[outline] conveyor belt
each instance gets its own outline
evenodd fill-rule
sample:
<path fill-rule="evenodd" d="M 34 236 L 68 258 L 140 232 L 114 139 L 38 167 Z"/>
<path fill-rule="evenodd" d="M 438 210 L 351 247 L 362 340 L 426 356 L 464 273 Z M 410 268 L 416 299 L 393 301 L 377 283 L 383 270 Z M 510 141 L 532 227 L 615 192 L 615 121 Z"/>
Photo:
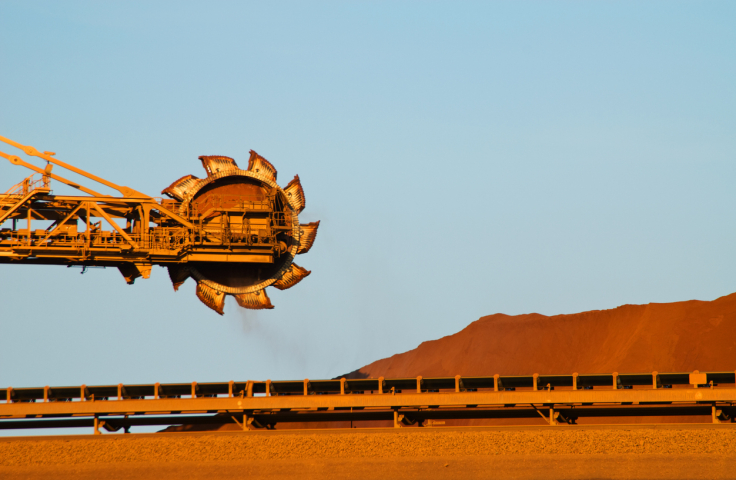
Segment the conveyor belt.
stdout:
<path fill-rule="evenodd" d="M 237 423 L 242 429 L 271 428 L 280 423 L 344 422 L 349 421 L 393 421 L 395 427 L 413 425 L 426 426 L 453 419 L 537 418 L 552 425 L 573 424 L 581 417 L 692 416 L 709 416 L 713 423 L 731 422 L 736 412 L 736 376 L 734 372 L 701 372 L 681 373 L 591 374 L 467 377 L 398 378 L 280 381 L 253 381 L 218 383 L 119 385 L 63 387 L 8 388 L 0 393 L 0 429 L 83 427 L 93 427 L 96 434 L 103 427 L 112 431 L 133 426 Z"/>

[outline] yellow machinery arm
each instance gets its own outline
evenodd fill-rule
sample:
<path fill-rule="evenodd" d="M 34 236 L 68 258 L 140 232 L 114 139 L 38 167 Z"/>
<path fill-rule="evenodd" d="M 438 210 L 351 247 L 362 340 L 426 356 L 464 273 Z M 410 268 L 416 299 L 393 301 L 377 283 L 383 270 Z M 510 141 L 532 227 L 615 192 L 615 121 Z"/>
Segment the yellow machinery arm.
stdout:
<path fill-rule="evenodd" d="M 35 148 L 31 146 L 26 146 L 4 137 L 0 135 L 0 141 L 6 143 L 24 151 L 27 155 L 41 158 L 53 164 L 71 171 L 120 192 L 124 197 L 145 198 L 151 198 L 146 195 L 124 186 L 120 186 L 61 161 L 52 156 L 56 154 L 52 152 L 40 152 Z M 0 155 L 9 160 L 13 163 L 24 166 L 38 172 L 38 169 L 14 156 L 11 156 L 0 152 Z M 66 180 L 58 180 L 77 188 L 82 188 Z M 88 191 L 84 193 L 89 193 L 97 196 L 101 195 Z"/>
<path fill-rule="evenodd" d="M 197 282 L 197 295 L 207 305 L 222 315 L 225 295 L 234 295 L 239 305 L 248 308 L 273 308 L 265 292 L 266 287 L 272 285 L 280 289 L 290 288 L 311 272 L 293 263 L 294 255 L 309 251 L 315 238 L 319 221 L 300 226 L 297 215 L 304 207 L 304 194 L 298 176 L 283 189 L 276 184 L 276 170 L 268 161 L 251 151 L 248 168 L 240 169 L 232 158 L 220 156 L 200 157 L 208 177 L 201 179 L 189 174 L 162 191 L 172 199 L 158 199 L 98 177 L 55 158 L 53 152 L 42 152 L 0 136 L 1 141 L 47 162 L 46 168 L 42 169 L 20 158 L 0 151 L 0 157 L 36 172 L 0 196 L 0 227 L 9 224 L 9 228 L 0 228 L 0 263 L 45 264 L 117 267 L 130 285 L 138 277 L 148 278 L 152 265 L 167 266 L 175 290 L 190 276 Z M 54 164 L 119 192 L 121 196 L 105 195 L 51 172 Z M 51 179 L 83 191 L 87 196 L 52 195 L 50 185 Z"/>

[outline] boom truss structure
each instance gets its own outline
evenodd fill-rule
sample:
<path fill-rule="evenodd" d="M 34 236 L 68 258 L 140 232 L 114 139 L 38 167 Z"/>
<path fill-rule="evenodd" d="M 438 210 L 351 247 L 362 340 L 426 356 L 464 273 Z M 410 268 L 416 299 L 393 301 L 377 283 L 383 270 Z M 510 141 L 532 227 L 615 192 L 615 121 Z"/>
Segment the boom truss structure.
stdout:
<path fill-rule="evenodd" d="M 534 418 L 549 426 L 574 425 L 580 417 L 704 416 L 710 424 L 733 424 L 736 410 L 736 376 L 734 372 L 683 373 L 588 374 L 473 377 L 401 378 L 277 381 L 247 381 L 220 383 L 164 384 L 21 388 L 0 391 L 0 429 L 75 427 L 93 427 L 96 434 L 144 425 L 221 424 L 234 423 L 244 430 L 273 429 L 277 424 L 356 421 L 373 422 L 393 422 L 393 427 L 441 425 L 445 420 Z"/>
<path fill-rule="evenodd" d="M 190 276 L 197 282 L 197 296 L 209 307 L 223 315 L 226 295 L 233 295 L 241 307 L 253 309 L 273 308 L 264 288 L 271 286 L 281 289 L 291 288 L 311 272 L 293 263 L 295 255 L 308 252 L 315 239 L 319 222 L 299 224 L 298 214 L 305 208 L 305 199 L 298 175 L 283 189 L 276 183 L 277 171 L 266 159 L 251 150 L 247 170 L 240 169 L 232 158 L 221 156 L 199 156 L 207 176 L 201 179 L 191 175 L 184 176 L 162 191 L 169 199 L 156 198 L 98 177 L 57 159 L 54 152 L 42 152 L 0 136 L 1 141 L 47 162 L 44 170 L 17 157 L 0 151 L 0 157 L 36 172 L 0 196 L 0 225 L 10 224 L 0 230 L 0 263 L 117 267 L 130 285 L 139 277 L 148 278 L 153 265 L 167 266 L 175 291 Z M 56 174 L 53 170 L 55 165 L 119 192 L 119 196 L 105 195 Z M 82 196 L 51 195 L 51 179 L 72 187 L 86 194 Z M 33 228 L 41 222 L 44 228 Z"/>

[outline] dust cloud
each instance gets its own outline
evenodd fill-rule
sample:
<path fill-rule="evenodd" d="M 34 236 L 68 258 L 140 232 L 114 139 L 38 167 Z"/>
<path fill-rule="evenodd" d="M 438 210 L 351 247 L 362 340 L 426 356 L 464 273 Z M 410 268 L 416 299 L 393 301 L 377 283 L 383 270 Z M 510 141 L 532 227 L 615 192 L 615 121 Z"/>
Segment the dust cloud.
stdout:
<path fill-rule="evenodd" d="M 302 377 L 307 371 L 308 359 L 303 344 L 299 342 L 298 332 L 282 330 L 283 325 L 273 319 L 267 320 L 264 315 L 256 310 L 250 310 L 235 306 L 231 310 L 237 311 L 236 318 L 248 342 L 252 344 L 252 348 L 258 350 L 261 355 L 273 365 L 278 366 L 281 371 L 292 372 L 290 377 Z"/>

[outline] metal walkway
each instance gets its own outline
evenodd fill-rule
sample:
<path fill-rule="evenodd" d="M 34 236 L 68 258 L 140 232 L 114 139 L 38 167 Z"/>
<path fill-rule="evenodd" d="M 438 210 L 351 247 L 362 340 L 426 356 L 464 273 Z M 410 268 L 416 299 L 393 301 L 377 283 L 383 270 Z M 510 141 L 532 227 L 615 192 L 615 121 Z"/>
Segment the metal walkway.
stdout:
<path fill-rule="evenodd" d="M 0 390 L 0 429 L 92 427 L 97 434 L 103 428 L 109 431 L 128 430 L 131 426 L 235 423 L 242 429 L 272 428 L 279 423 L 297 423 L 363 421 L 393 421 L 394 427 L 439 425 L 444 420 L 462 419 L 539 418 L 550 425 L 573 424 L 581 417 L 692 416 L 709 416 L 712 423 L 732 422 L 736 411 L 736 372 L 701 372 L 681 373 L 593 374 L 426 378 L 310 380 L 296 381 L 252 381 L 219 383 L 164 384 L 21 388 Z"/>

